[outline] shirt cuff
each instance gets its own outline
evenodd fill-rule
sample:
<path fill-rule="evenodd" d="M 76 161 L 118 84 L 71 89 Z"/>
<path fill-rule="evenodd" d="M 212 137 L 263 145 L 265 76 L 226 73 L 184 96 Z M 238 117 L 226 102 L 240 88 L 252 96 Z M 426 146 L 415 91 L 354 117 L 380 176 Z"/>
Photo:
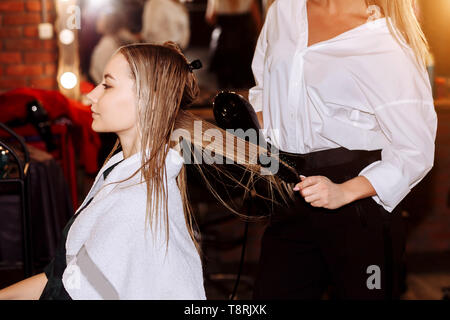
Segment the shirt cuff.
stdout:
<path fill-rule="evenodd" d="M 378 195 L 372 197 L 373 200 L 380 205 L 387 211 L 391 213 L 406 196 L 410 192 L 410 188 L 405 177 L 403 176 L 402 172 L 390 163 L 383 161 L 377 161 L 362 170 L 359 174 L 359 176 L 363 176 L 369 180 Z"/>

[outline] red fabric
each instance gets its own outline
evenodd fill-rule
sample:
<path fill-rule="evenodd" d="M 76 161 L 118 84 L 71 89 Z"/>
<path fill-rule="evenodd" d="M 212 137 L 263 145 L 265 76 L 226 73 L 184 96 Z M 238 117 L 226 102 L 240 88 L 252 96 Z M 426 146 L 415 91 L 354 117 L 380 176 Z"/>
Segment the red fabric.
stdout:
<path fill-rule="evenodd" d="M 92 121 L 92 113 L 89 106 L 87 106 L 75 100 L 69 99 L 69 104 L 70 118 L 75 123 L 79 124 L 81 128 L 81 138 L 80 136 L 82 154 L 79 154 L 80 161 L 84 166 L 87 173 L 92 174 L 97 173 L 98 169 L 97 157 L 101 142 L 97 133 L 93 131 L 91 127 Z"/>
<path fill-rule="evenodd" d="M 68 114 L 68 103 L 67 98 L 57 91 L 53 91 L 25 88 L 18 88 L 0 95 L 0 106 L 1 110 L 0 115 L 0 121 L 5 122 L 17 118 L 26 118 L 26 112 L 25 105 L 32 100 L 36 99 L 40 101 L 47 111 L 51 120 Z"/>
<path fill-rule="evenodd" d="M 100 147 L 100 140 L 98 134 L 91 129 L 92 118 L 90 108 L 77 101 L 67 98 L 58 91 L 27 88 L 18 88 L 0 95 L 0 122 L 6 122 L 18 118 L 22 119 L 26 117 L 26 104 L 32 100 L 39 100 L 47 111 L 51 120 L 58 118 L 66 115 L 81 132 L 81 136 L 73 136 L 74 140 L 80 151 L 80 163 L 85 169 L 87 173 L 94 174 L 98 171 L 97 158 L 98 151 Z"/>
<path fill-rule="evenodd" d="M 86 94 L 92 91 L 95 87 L 96 86 L 91 83 L 86 81 L 81 81 L 80 86 L 80 90 L 82 94 Z"/>

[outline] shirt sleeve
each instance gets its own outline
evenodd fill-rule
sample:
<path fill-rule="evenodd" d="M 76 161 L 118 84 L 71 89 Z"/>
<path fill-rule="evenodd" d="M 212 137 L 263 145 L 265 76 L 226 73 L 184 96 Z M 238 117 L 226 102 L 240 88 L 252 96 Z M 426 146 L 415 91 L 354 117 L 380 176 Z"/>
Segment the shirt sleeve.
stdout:
<path fill-rule="evenodd" d="M 359 175 L 368 178 L 377 193 L 373 198 L 376 202 L 384 207 L 388 212 L 392 212 L 395 208 L 414 186 L 418 184 L 432 168 L 434 162 L 435 144 L 437 125 L 437 116 L 432 102 L 424 101 L 399 101 L 394 103 L 386 104 L 375 109 L 375 114 L 382 131 L 389 141 L 389 145 L 382 150 L 382 157 L 381 161 L 376 162 L 363 169 Z"/>
<path fill-rule="evenodd" d="M 263 108 L 263 97 L 264 75 L 264 71 L 265 59 L 267 44 L 267 35 L 268 25 L 270 24 L 271 16 L 271 11 L 274 6 L 272 5 L 269 9 L 267 14 L 266 19 L 258 39 L 252 63 L 252 69 L 255 81 L 255 86 L 249 90 L 249 100 L 255 111 L 256 112 L 261 112 Z"/>

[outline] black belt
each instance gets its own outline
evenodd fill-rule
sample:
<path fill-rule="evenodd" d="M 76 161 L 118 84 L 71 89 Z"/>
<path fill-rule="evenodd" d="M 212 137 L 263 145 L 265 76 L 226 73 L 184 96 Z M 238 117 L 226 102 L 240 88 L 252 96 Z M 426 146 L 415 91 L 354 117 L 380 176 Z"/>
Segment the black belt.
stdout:
<path fill-rule="evenodd" d="M 278 155 L 273 153 L 274 158 L 279 158 L 281 163 L 278 169 L 278 172 L 274 172 L 279 178 L 288 183 L 299 183 L 299 175 L 303 175 L 307 176 L 311 173 L 322 168 L 350 165 L 355 164 L 355 173 L 359 167 L 360 169 L 376 161 L 381 160 L 381 150 L 368 151 L 366 150 L 350 150 L 342 147 L 338 148 L 313 152 L 306 154 L 297 154 L 280 151 Z M 293 170 L 283 165 L 284 163 L 288 165 L 295 170 Z"/>

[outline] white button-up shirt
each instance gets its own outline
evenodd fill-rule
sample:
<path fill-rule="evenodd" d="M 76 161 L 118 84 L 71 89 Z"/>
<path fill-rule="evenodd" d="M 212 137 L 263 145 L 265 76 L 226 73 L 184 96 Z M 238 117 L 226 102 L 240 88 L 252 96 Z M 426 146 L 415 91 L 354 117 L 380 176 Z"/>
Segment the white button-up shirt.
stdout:
<path fill-rule="evenodd" d="M 437 120 L 429 79 L 425 68 L 418 63 L 412 50 L 405 42 L 398 43 L 390 33 L 386 18 L 368 22 L 333 38 L 308 47 L 308 25 L 306 0 L 278 0 L 270 8 L 257 45 L 252 66 L 257 85 L 250 90 L 249 98 L 256 112 L 263 112 L 264 133 L 268 141 L 283 151 L 294 153 L 306 153 L 342 147 L 352 150 L 382 150 L 382 160 L 374 163 L 364 169 L 360 174 L 370 181 L 378 194 L 372 198 L 390 213 L 416 184 L 420 182 L 433 166 Z"/>

